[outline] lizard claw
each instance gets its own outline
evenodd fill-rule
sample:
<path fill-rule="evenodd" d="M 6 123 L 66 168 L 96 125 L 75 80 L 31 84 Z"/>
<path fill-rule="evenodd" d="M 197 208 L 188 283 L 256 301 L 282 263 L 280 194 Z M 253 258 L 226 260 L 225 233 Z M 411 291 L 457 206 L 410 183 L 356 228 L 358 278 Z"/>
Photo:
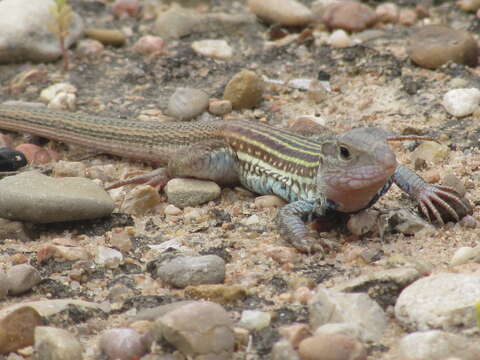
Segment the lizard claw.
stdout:
<path fill-rule="evenodd" d="M 427 184 L 417 193 L 417 200 L 422 213 L 432 223 L 432 214 L 435 221 L 442 225 L 445 223 L 444 218 L 452 218 L 456 221 L 459 221 L 463 216 L 472 211 L 467 201 L 463 198 L 451 187 Z"/>
<path fill-rule="evenodd" d="M 159 168 L 144 174 L 139 175 L 116 182 L 106 187 L 106 190 L 109 190 L 131 184 L 145 184 L 150 185 L 153 187 L 158 187 L 159 191 L 165 186 L 169 179 L 166 168 Z"/>

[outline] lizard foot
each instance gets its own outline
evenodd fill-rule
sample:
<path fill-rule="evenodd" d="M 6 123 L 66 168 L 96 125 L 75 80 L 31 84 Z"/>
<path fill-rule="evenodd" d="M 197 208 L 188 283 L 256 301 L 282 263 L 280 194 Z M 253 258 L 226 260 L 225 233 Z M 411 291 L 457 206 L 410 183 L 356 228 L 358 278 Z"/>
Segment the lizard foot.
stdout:
<path fill-rule="evenodd" d="M 331 240 L 314 238 L 313 236 L 305 236 L 300 239 L 296 239 L 292 244 L 298 251 L 310 254 L 315 253 L 319 253 L 324 254 L 328 251 L 337 250 L 339 249 L 339 244 Z"/>
<path fill-rule="evenodd" d="M 432 222 L 432 214 L 435 221 L 442 225 L 445 223 L 445 220 L 452 219 L 458 221 L 464 216 L 472 211 L 472 210 L 467 200 L 459 195 L 452 187 L 427 184 L 419 192 L 417 198 L 420 209 L 424 216 L 427 217 L 430 222 Z"/>
<path fill-rule="evenodd" d="M 150 185 L 153 187 L 157 187 L 159 191 L 164 187 L 170 178 L 169 177 L 165 168 L 159 168 L 150 172 L 139 175 L 116 182 L 108 186 L 106 190 L 114 189 L 120 187 L 131 184 L 145 184 Z"/>

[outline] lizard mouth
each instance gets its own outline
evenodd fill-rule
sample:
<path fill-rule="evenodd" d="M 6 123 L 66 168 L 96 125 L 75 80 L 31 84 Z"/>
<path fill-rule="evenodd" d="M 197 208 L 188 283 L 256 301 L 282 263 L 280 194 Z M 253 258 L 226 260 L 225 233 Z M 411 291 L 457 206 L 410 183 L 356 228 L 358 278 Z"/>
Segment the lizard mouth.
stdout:
<path fill-rule="evenodd" d="M 324 179 L 324 183 L 326 186 L 326 194 L 328 199 L 334 201 L 337 205 L 337 210 L 343 212 L 356 212 L 366 207 L 377 193 L 381 190 L 387 181 L 393 174 L 396 167 L 385 168 L 384 166 L 363 166 L 354 169 L 350 168 L 347 173 L 343 172 L 325 174 Z"/>

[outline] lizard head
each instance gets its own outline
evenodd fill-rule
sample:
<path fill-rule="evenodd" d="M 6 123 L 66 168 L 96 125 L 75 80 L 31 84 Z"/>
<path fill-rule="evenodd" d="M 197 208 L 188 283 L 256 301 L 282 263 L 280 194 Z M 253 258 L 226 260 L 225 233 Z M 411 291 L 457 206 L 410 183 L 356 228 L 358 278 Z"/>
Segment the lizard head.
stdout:
<path fill-rule="evenodd" d="M 355 212 L 367 207 L 372 200 L 380 191 L 394 173 L 397 166 L 396 158 L 386 141 L 387 135 L 379 129 L 365 128 L 358 128 L 349 131 L 330 141 L 326 141 L 322 146 L 323 155 L 317 177 L 318 190 L 325 194 L 328 199 L 335 202 L 338 211 L 345 212 Z"/>

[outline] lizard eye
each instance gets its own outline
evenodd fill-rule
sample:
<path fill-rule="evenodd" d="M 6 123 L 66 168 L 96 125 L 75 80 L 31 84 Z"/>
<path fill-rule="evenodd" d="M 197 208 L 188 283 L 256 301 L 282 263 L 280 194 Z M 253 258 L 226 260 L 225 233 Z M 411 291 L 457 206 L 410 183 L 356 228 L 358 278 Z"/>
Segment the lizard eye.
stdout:
<path fill-rule="evenodd" d="M 351 156 L 350 150 L 345 146 L 340 146 L 340 158 L 343 160 L 350 160 Z"/>

